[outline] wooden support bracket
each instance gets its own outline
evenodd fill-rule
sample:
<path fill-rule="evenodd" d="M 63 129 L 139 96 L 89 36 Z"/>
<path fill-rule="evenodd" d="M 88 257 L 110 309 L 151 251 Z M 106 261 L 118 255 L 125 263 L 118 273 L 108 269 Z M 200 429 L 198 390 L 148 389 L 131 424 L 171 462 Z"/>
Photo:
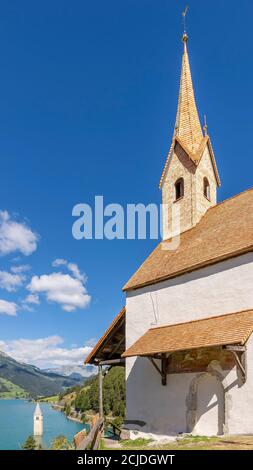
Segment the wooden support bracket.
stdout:
<path fill-rule="evenodd" d="M 158 366 L 153 357 L 148 357 L 148 358 L 152 364 L 161 376 L 162 384 L 162 385 L 166 386 L 167 384 L 167 370 L 168 358 L 166 354 L 162 354 L 161 356 L 155 358 L 158 359 L 161 361 L 161 367 Z"/>
<path fill-rule="evenodd" d="M 236 345 L 228 345 L 224 347 L 224 348 L 232 353 L 235 359 L 237 365 L 241 373 L 242 379 L 245 384 L 247 377 L 246 358 L 246 346 Z"/>

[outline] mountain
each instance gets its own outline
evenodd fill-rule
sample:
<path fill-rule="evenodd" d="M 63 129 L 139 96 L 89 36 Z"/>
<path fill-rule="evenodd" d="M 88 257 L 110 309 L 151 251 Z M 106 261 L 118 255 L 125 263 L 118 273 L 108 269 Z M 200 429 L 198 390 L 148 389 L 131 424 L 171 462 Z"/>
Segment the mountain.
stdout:
<path fill-rule="evenodd" d="M 62 392 L 65 388 L 83 384 L 83 378 L 79 379 L 58 374 L 53 371 L 49 372 L 43 371 L 35 366 L 19 362 L 4 353 L 0 352 L 0 380 L 0 396 L 9 392 L 13 396 L 15 396 L 15 385 L 19 395 L 23 391 L 24 395 L 28 395 L 32 397 L 54 395 Z"/>
<path fill-rule="evenodd" d="M 97 373 L 96 367 L 91 365 L 84 366 L 80 365 L 75 365 L 77 366 L 62 366 L 55 368 L 45 369 L 45 372 L 50 373 L 55 373 L 61 375 L 67 376 L 72 378 L 81 380 L 82 378 L 86 379 Z"/>

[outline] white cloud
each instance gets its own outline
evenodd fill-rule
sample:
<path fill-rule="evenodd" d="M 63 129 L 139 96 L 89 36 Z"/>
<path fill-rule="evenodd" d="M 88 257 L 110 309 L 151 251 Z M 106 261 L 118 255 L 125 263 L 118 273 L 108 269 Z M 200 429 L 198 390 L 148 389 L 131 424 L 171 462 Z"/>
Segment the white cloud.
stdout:
<path fill-rule="evenodd" d="M 11 316 L 16 316 L 17 306 L 17 304 L 16 303 L 7 301 L 0 299 L 0 314 L 5 314 Z"/>
<path fill-rule="evenodd" d="M 37 294 L 44 293 L 48 301 L 55 302 L 61 305 L 64 310 L 69 312 L 74 310 L 77 308 L 85 308 L 89 305 L 91 298 L 81 280 L 74 278 L 68 274 L 64 274 L 60 272 L 50 274 L 46 274 L 39 276 L 33 276 L 30 283 L 26 288 L 33 294 Z"/>
<path fill-rule="evenodd" d="M 30 304 L 39 305 L 40 303 L 39 296 L 36 294 L 30 294 L 23 300 L 24 304 Z"/>
<path fill-rule="evenodd" d="M 18 266 L 13 266 L 10 268 L 11 272 L 15 273 L 16 274 L 23 273 L 30 270 L 31 268 L 31 266 L 29 265 L 20 265 Z"/>
<path fill-rule="evenodd" d="M 4 352 L 20 362 L 33 364 L 41 368 L 78 365 L 82 365 L 86 356 L 88 355 L 92 348 L 90 346 L 66 348 L 61 346 L 64 341 L 61 337 L 56 335 L 43 338 L 33 339 L 21 339 L 5 341 L 0 341 L 0 349 Z"/>
<path fill-rule="evenodd" d="M 5 255 L 14 252 L 18 251 L 25 255 L 29 255 L 35 251 L 37 247 L 38 235 L 31 230 L 24 222 L 22 223 L 17 222 L 11 218 L 7 211 L 0 211 L 0 255 Z"/>
<path fill-rule="evenodd" d="M 0 288 L 5 289 L 9 292 L 15 291 L 19 287 L 22 285 L 25 279 L 25 276 L 21 274 L 15 274 L 8 272 L 4 271 L 0 271 Z"/>
<path fill-rule="evenodd" d="M 86 277 L 85 274 L 81 273 L 77 264 L 70 262 L 64 259 L 57 259 L 53 261 L 52 265 L 53 267 L 66 266 L 66 267 L 72 274 L 75 278 L 80 280 L 81 281 L 85 282 L 86 281 Z"/>
<path fill-rule="evenodd" d="M 54 267 L 63 266 L 61 265 L 66 265 L 67 263 L 68 262 L 64 259 L 63 259 L 59 258 L 61 259 L 56 259 L 52 262 L 52 266 Z"/>

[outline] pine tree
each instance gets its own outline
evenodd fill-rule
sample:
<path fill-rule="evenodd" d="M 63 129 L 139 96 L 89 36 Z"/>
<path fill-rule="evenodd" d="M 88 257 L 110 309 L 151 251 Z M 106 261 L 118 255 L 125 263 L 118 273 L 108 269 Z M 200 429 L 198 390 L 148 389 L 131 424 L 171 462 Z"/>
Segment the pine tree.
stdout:
<path fill-rule="evenodd" d="M 31 435 L 30 435 L 23 444 L 22 447 L 23 450 L 36 450 L 37 448 L 37 444 L 33 436 Z"/>
<path fill-rule="evenodd" d="M 51 450 L 69 450 L 73 449 L 73 447 L 72 445 L 64 435 L 60 435 L 53 439 L 53 440 L 51 444 Z"/>

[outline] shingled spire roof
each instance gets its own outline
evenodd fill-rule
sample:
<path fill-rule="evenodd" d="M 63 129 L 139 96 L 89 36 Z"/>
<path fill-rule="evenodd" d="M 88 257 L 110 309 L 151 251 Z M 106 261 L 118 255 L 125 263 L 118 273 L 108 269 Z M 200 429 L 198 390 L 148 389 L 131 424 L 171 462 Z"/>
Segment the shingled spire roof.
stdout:
<path fill-rule="evenodd" d="M 195 153 L 198 149 L 203 137 L 201 126 L 196 105 L 192 80 L 187 47 L 187 43 L 188 37 L 186 33 L 183 36 L 184 49 L 182 61 L 182 65 L 179 96 L 175 129 L 174 136 L 179 138 L 187 149 L 192 153 Z"/>
<path fill-rule="evenodd" d="M 216 163 L 210 139 L 205 130 L 205 136 L 203 133 L 200 122 L 196 103 L 187 48 L 188 37 L 185 32 L 182 39 L 184 45 L 182 62 L 179 97 L 177 110 L 176 121 L 172 143 L 165 165 L 160 182 L 160 187 L 162 187 L 164 179 L 176 143 L 177 141 L 184 151 L 195 164 L 198 165 L 202 156 L 206 145 L 208 145 L 218 186 L 220 186 L 220 180 Z"/>
<path fill-rule="evenodd" d="M 42 413 L 39 403 L 37 403 L 36 406 L 34 414 L 36 416 L 41 416 L 42 414 Z"/>

